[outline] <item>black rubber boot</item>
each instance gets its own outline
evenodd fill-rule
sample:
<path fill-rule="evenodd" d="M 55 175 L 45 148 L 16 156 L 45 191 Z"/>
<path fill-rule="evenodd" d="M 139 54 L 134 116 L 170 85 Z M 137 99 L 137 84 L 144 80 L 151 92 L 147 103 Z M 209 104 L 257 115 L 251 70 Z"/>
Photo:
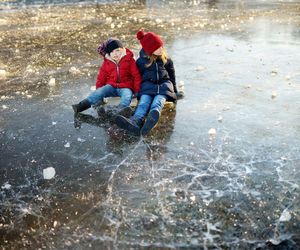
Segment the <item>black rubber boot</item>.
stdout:
<path fill-rule="evenodd" d="M 105 119 L 107 118 L 107 114 L 105 108 L 104 109 L 103 105 L 98 106 L 96 107 L 96 111 L 98 115 L 99 118 L 101 119 Z"/>
<path fill-rule="evenodd" d="M 117 115 L 119 115 L 123 116 L 127 118 L 129 118 L 133 115 L 133 111 L 130 106 L 128 106 L 126 107 L 121 108 L 117 111 Z"/>
<path fill-rule="evenodd" d="M 107 118 L 113 123 L 115 123 L 116 118 L 119 114 L 120 115 L 124 117 L 129 118 L 131 117 L 133 113 L 132 109 L 128 106 L 129 107 L 124 107 L 116 106 L 118 107 L 114 107 L 107 111 Z"/>
<path fill-rule="evenodd" d="M 132 134 L 136 136 L 140 136 L 140 133 L 141 123 L 136 120 L 132 117 L 131 118 L 127 118 L 123 116 L 119 115 L 117 115 L 115 119 L 117 126 L 125 130 L 130 132 Z"/>
<path fill-rule="evenodd" d="M 144 124 L 141 130 L 141 135 L 144 136 L 148 134 L 151 130 L 153 128 L 154 128 L 158 121 L 160 117 L 160 112 L 157 110 L 154 110 L 150 111 Z"/>
<path fill-rule="evenodd" d="M 91 107 L 91 106 L 90 102 L 86 99 L 84 99 L 84 100 L 80 102 L 77 104 L 72 105 L 72 107 L 74 111 L 75 115 L 76 114 L 85 110 Z"/>

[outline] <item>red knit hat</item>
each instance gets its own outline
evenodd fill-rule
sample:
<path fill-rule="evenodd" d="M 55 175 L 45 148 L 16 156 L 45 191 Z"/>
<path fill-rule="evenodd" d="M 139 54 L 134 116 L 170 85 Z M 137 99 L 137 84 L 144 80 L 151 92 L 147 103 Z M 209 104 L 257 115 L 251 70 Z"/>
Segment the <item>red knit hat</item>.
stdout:
<path fill-rule="evenodd" d="M 163 46 L 163 42 L 160 37 L 156 34 L 152 32 L 149 32 L 145 33 L 143 29 L 142 29 L 138 31 L 136 35 L 137 38 L 140 42 L 145 52 L 149 55 L 151 55 L 154 51 Z"/>

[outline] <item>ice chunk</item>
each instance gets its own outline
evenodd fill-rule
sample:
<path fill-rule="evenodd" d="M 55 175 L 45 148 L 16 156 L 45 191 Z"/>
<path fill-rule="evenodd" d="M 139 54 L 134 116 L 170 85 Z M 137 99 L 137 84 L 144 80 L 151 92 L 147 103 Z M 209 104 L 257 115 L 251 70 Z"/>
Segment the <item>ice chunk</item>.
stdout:
<path fill-rule="evenodd" d="M 276 91 L 272 91 L 271 99 L 272 98 L 273 99 L 277 97 L 277 92 Z"/>
<path fill-rule="evenodd" d="M 4 105 L 2 105 L 2 109 L 8 109 L 8 106 Z"/>
<path fill-rule="evenodd" d="M 290 75 L 286 75 L 285 78 L 288 82 L 291 78 L 291 76 Z"/>
<path fill-rule="evenodd" d="M 107 23 L 111 23 L 112 21 L 112 17 L 107 17 L 106 20 Z"/>
<path fill-rule="evenodd" d="M 12 186 L 8 183 L 6 183 L 0 188 L 5 189 L 10 189 L 11 187 Z"/>
<path fill-rule="evenodd" d="M 190 198 L 191 201 L 194 202 L 196 201 L 196 196 L 195 195 L 191 195 Z"/>
<path fill-rule="evenodd" d="M 282 240 L 278 238 L 273 238 L 269 240 L 270 244 L 271 242 L 272 244 L 277 246 L 278 245 L 282 242 Z"/>
<path fill-rule="evenodd" d="M 69 148 L 70 147 L 70 143 L 68 141 L 64 146 L 64 147 Z"/>
<path fill-rule="evenodd" d="M 217 120 L 219 121 L 217 122 L 222 122 L 223 121 L 223 117 L 221 116 L 219 116 Z"/>
<path fill-rule="evenodd" d="M 271 72 L 272 77 L 273 76 L 276 76 L 278 73 L 278 69 L 273 69 Z"/>
<path fill-rule="evenodd" d="M 73 67 L 70 68 L 69 71 L 71 74 L 75 75 L 80 73 L 80 70 L 73 66 Z"/>
<path fill-rule="evenodd" d="M 48 180 L 53 178 L 55 175 L 55 168 L 51 167 L 50 167 L 43 169 L 43 175 L 44 179 L 48 179 Z"/>
<path fill-rule="evenodd" d="M 51 78 L 48 83 L 49 86 L 55 86 L 56 85 L 56 81 L 55 78 Z"/>
<path fill-rule="evenodd" d="M 179 90 L 184 90 L 184 85 L 185 85 L 184 81 L 180 80 L 182 81 L 179 81 L 178 86 Z"/>
<path fill-rule="evenodd" d="M 5 79 L 7 74 L 7 71 L 2 69 L 0 71 L 0 79 Z"/>
<path fill-rule="evenodd" d="M 231 109 L 230 108 L 229 106 L 226 107 L 225 108 L 224 106 L 223 111 L 227 111 Z"/>
<path fill-rule="evenodd" d="M 158 23 L 158 24 L 163 22 L 163 20 L 159 18 L 155 19 L 156 23 Z"/>
<path fill-rule="evenodd" d="M 177 96 L 178 98 L 183 97 L 185 92 L 184 87 L 185 89 L 184 85 L 184 81 L 179 81 L 178 87 L 178 91 Z"/>
<path fill-rule="evenodd" d="M 6 96 L 1 96 L 1 100 L 5 100 L 10 99 Z"/>
<path fill-rule="evenodd" d="M 83 138 L 78 138 L 77 141 L 80 142 L 85 142 L 87 140 L 81 139 Z"/>
<path fill-rule="evenodd" d="M 280 223 L 281 222 L 289 221 L 291 219 L 291 215 L 289 211 L 287 210 L 289 209 L 284 209 L 284 210 L 281 215 L 279 219 Z"/>
<path fill-rule="evenodd" d="M 206 68 L 200 65 L 196 68 L 196 71 L 202 71 Z"/>
<path fill-rule="evenodd" d="M 53 225 L 54 228 L 57 227 L 58 223 L 59 222 L 55 221 L 54 220 Z"/>
<path fill-rule="evenodd" d="M 211 135 L 216 135 L 216 129 L 215 128 L 211 128 L 210 130 L 209 128 L 208 134 Z"/>

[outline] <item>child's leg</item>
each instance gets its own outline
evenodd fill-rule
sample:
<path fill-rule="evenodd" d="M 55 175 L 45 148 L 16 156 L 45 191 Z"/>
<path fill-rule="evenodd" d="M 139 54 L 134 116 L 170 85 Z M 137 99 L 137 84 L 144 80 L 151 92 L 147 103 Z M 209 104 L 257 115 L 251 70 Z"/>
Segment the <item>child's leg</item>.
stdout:
<path fill-rule="evenodd" d="M 151 130 L 153 128 L 154 128 L 158 121 L 160 117 L 161 110 L 162 110 L 166 101 L 166 97 L 163 95 L 159 95 L 155 96 L 152 102 L 150 109 L 150 111 L 144 124 L 141 130 L 141 133 L 143 136 L 148 134 Z"/>
<path fill-rule="evenodd" d="M 153 99 L 150 109 L 150 111 L 155 110 L 159 111 L 160 113 L 163 108 L 165 104 L 166 100 L 166 96 L 162 95 L 156 95 Z"/>
<path fill-rule="evenodd" d="M 99 88 L 94 91 L 86 98 L 89 102 L 91 105 L 95 106 L 101 103 L 105 97 L 114 97 L 118 96 L 117 92 L 115 88 L 108 84 L 104 86 L 100 88 Z"/>
<path fill-rule="evenodd" d="M 133 94 L 131 89 L 127 88 L 120 88 L 122 89 L 117 89 L 118 96 L 120 96 L 120 102 L 119 106 L 122 107 L 126 107 L 130 106 L 130 105 L 132 98 L 132 94 Z"/>
<path fill-rule="evenodd" d="M 138 105 L 136 109 L 133 117 L 137 120 L 141 122 L 145 117 L 148 112 L 152 102 L 153 98 L 152 96 L 148 95 L 142 95 L 138 103 Z"/>
<path fill-rule="evenodd" d="M 127 118 L 131 116 L 133 112 L 130 106 L 131 100 L 132 100 L 132 96 L 133 94 L 131 89 L 127 88 L 122 88 L 118 89 L 115 89 L 119 97 L 120 95 L 120 102 L 118 106 L 117 106 L 113 115 L 121 115 L 127 117 Z"/>
<path fill-rule="evenodd" d="M 138 105 L 134 114 L 130 119 L 120 115 L 116 117 L 116 124 L 121 128 L 130 132 L 135 135 L 139 136 L 140 134 L 140 129 L 142 122 L 148 111 L 152 102 L 152 97 L 148 95 L 142 95 L 139 101 Z"/>

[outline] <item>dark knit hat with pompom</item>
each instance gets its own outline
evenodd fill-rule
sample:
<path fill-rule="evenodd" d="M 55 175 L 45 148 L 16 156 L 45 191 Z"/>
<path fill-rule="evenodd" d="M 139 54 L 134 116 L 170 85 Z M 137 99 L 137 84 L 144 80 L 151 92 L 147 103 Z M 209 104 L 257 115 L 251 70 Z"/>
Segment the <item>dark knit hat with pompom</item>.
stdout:
<path fill-rule="evenodd" d="M 137 38 L 140 42 L 145 52 L 149 55 L 151 55 L 154 51 L 163 46 L 163 42 L 159 36 L 153 32 L 144 32 L 144 30 L 142 29 L 138 31 L 136 35 Z"/>
<path fill-rule="evenodd" d="M 108 43 L 105 48 L 105 51 L 109 54 L 114 50 L 118 48 L 123 48 L 123 43 L 122 45 L 121 41 L 116 39 L 117 40 L 113 40 Z"/>
<path fill-rule="evenodd" d="M 121 41 L 115 38 L 109 38 L 101 44 L 99 46 L 97 50 L 100 55 L 104 57 L 107 53 L 110 54 L 114 49 L 119 48 L 123 48 Z"/>

